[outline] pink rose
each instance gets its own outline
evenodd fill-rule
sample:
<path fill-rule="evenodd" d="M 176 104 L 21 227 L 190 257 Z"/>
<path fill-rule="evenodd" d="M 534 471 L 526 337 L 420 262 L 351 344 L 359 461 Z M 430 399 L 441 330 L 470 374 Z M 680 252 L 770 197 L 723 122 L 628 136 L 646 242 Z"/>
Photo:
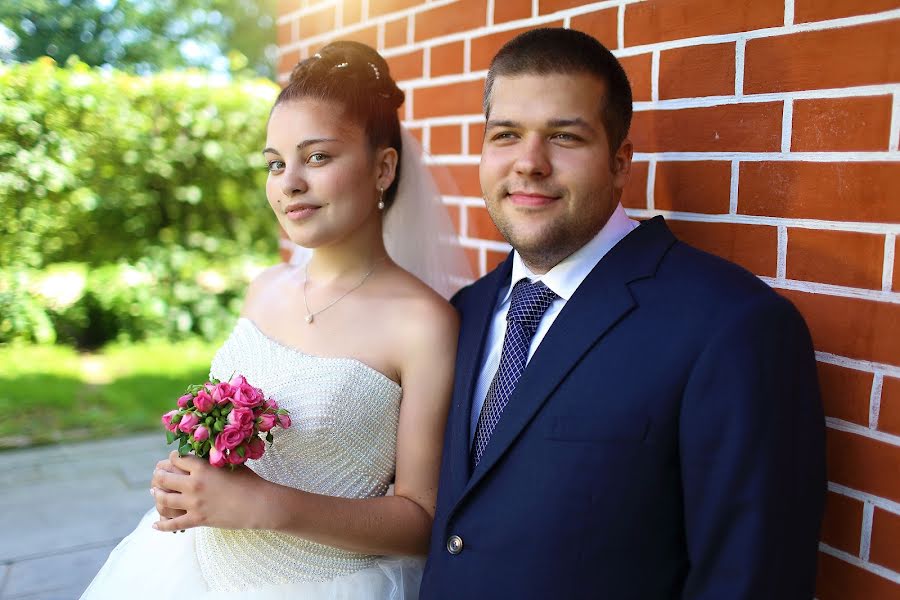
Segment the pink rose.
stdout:
<path fill-rule="evenodd" d="M 192 394 L 188 393 L 183 395 L 177 400 L 177 404 L 179 408 L 187 408 L 189 403 L 193 398 Z"/>
<path fill-rule="evenodd" d="M 276 416 L 278 417 L 278 424 L 283 428 L 289 428 L 292 423 L 290 416 L 287 414 L 280 414 Z"/>
<path fill-rule="evenodd" d="M 205 389 L 200 391 L 194 400 L 194 404 L 198 411 L 205 413 L 211 411 L 214 405 L 214 400 Z"/>
<path fill-rule="evenodd" d="M 247 448 L 247 454 L 249 458 L 254 460 L 258 459 L 263 456 L 265 449 L 265 445 L 262 439 L 258 437 L 254 436 L 249 442 Z"/>
<path fill-rule="evenodd" d="M 209 457 L 209 461 L 212 466 L 217 467 L 224 467 L 227 463 L 227 459 L 224 453 L 214 446 L 210 448 Z"/>
<path fill-rule="evenodd" d="M 265 413 L 257 419 L 258 423 L 258 427 L 259 431 L 263 432 L 267 432 L 271 430 L 275 425 L 277 420 L 276 415 L 269 413 Z"/>
<path fill-rule="evenodd" d="M 212 398 L 217 405 L 222 405 L 231 402 L 232 388 L 230 384 L 224 382 L 216 385 L 212 392 Z"/>
<path fill-rule="evenodd" d="M 196 414 L 192 412 L 188 412 L 183 416 L 178 424 L 178 429 L 185 433 L 190 433 L 197 426 L 199 422 L 199 418 Z"/>
<path fill-rule="evenodd" d="M 247 383 L 246 378 L 242 375 L 237 375 L 230 381 L 230 385 L 234 387 L 239 387 Z"/>
<path fill-rule="evenodd" d="M 238 427 L 232 424 L 228 424 L 216 438 L 214 444 L 221 451 L 228 450 L 232 450 L 242 443 L 246 436 L 244 432 Z"/>
<path fill-rule="evenodd" d="M 201 442 L 207 440 L 209 436 L 209 431 L 206 426 L 200 425 L 193 431 L 193 436 L 195 440 Z"/>
<path fill-rule="evenodd" d="M 253 408 L 259 405 L 261 402 L 262 395 L 249 386 L 242 386 L 238 388 L 234 388 L 232 399 L 234 406 L 238 407 Z"/>
<path fill-rule="evenodd" d="M 266 400 L 265 399 L 264 408 L 268 409 L 277 410 L 279 408 L 277 403 L 274 399 L 270 398 Z"/>
<path fill-rule="evenodd" d="M 247 450 L 246 446 L 243 446 L 245 453 L 242 458 L 236 449 L 230 451 L 227 459 L 230 464 L 235 465 L 241 465 L 246 461 L 249 456 L 246 451 Z"/>
<path fill-rule="evenodd" d="M 227 416 L 227 422 L 240 428 L 240 430 L 248 434 L 252 429 L 255 419 L 251 409 L 242 407 L 236 407 Z"/>
<path fill-rule="evenodd" d="M 171 422 L 173 417 L 178 413 L 178 410 L 172 410 L 162 415 L 161 422 L 168 431 L 175 432 L 177 428 L 177 424 L 174 424 Z"/>

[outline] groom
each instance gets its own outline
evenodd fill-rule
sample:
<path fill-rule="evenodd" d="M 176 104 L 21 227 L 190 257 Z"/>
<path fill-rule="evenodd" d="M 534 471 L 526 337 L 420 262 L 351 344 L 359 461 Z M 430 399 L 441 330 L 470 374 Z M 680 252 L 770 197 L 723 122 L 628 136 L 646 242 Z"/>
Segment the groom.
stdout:
<path fill-rule="evenodd" d="M 616 58 L 594 38 L 568 29 L 545 29 L 526 32 L 505 45 L 491 63 L 483 99 L 487 121 L 480 173 L 482 188 L 491 217 L 515 251 L 495 270 L 453 298 L 462 320 L 453 401 L 448 424 L 430 554 L 421 591 L 422 599 L 661 599 L 812 598 L 818 537 L 825 490 L 824 421 L 817 387 L 815 361 L 806 325 L 792 305 L 747 271 L 677 241 L 660 216 L 639 224 L 627 217 L 619 201 L 629 173 L 633 148 L 627 137 L 632 110 L 630 85 Z"/>

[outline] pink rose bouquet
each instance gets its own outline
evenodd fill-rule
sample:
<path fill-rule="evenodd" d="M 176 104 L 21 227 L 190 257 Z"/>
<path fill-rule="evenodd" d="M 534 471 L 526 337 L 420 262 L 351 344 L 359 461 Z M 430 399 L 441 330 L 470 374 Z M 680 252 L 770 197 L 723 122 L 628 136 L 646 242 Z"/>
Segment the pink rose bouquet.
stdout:
<path fill-rule="evenodd" d="M 183 456 L 191 452 L 218 467 L 228 466 L 232 469 L 250 459 L 258 459 L 265 453 L 265 445 L 259 434 L 265 434 L 265 438 L 271 445 L 273 438 L 272 429 L 276 427 L 286 428 L 291 426 L 291 420 L 287 410 L 279 408 L 277 402 L 270 398 L 266 399 L 262 391 L 250 385 L 241 374 L 226 382 L 214 379 L 204 384 L 191 385 L 185 394 L 177 399 L 177 408 L 165 413 L 161 419 L 166 431 L 167 442 L 170 444 L 177 440 L 179 455 Z"/>

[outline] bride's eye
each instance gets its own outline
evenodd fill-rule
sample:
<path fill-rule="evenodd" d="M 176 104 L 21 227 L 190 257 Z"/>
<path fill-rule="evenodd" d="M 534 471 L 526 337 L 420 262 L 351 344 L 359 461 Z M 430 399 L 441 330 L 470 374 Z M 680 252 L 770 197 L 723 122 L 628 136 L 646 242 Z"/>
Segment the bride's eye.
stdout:
<path fill-rule="evenodd" d="M 310 155 L 307 160 L 307 164 L 321 164 L 325 162 L 329 158 L 325 153 L 317 152 Z"/>
<path fill-rule="evenodd" d="M 278 160 L 273 160 L 271 161 L 267 161 L 266 166 L 266 170 L 271 173 L 283 170 L 285 167 L 285 162 Z"/>

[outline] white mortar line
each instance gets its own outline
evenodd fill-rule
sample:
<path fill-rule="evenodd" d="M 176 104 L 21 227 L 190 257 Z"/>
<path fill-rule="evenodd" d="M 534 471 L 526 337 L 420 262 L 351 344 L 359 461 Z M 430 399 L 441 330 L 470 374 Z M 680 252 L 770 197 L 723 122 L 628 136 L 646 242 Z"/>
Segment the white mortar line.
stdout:
<path fill-rule="evenodd" d="M 423 74 L 425 78 L 430 78 L 431 68 L 431 48 L 424 48 L 423 57 Z"/>
<path fill-rule="evenodd" d="M 897 234 L 893 233 L 888 233 L 885 238 L 884 257 L 884 261 L 882 281 L 882 291 L 892 291 L 894 270 L 896 242 Z"/>
<path fill-rule="evenodd" d="M 874 440 L 896 446 L 900 446 L 900 436 L 886 433 L 860 426 L 860 425 L 841 420 L 833 417 L 825 417 L 827 427 L 840 431 L 852 433 Z"/>
<path fill-rule="evenodd" d="M 870 555 L 872 528 L 874 509 L 874 505 L 870 502 L 866 501 L 863 505 L 863 510 L 861 528 L 860 550 L 859 557 L 864 561 L 868 562 Z"/>
<path fill-rule="evenodd" d="M 539 0 L 532 0 L 532 19 L 537 18 L 539 14 Z"/>
<path fill-rule="evenodd" d="M 777 260 L 776 279 L 782 281 L 786 280 L 786 267 L 788 238 L 788 228 L 783 225 L 777 227 L 778 235 L 778 245 Z"/>
<path fill-rule="evenodd" d="M 900 584 L 900 574 L 878 565 L 862 560 L 856 556 L 850 554 L 827 545 L 823 542 L 819 542 L 819 549 L 824 553 L 842 560 L 871 573 L 875 574 L 895 583 Z"/>
<path fill-rule="evenodd" d="M 900 377 L 900 366 L 891 365 L 884 363 L 880 363 L 850 358 L 819 351 L 815 351 L 817 361 L 853 369 L 864 372 L 877 373 L 893 377 Z M 900 513 L 899 507 L 896 512 Z M 896 505 L 900 507 L 900 502 Z"/>
<path fill-rule="evenodd" d="M 471 38 L 466 38 L 463 43 L 464 62 L 463 67 L 463 72 L 468 74 L 471 70 Z"/>
<path fill-rule="evenodd" d="M 865 503 L 867 502 L 876 507 L 896 515 L 900 516 L 900 503 L 883 498 L 875 495 L 860 491 L 838 484 L 829 481 L 827 485 L 828 490 L 838 494 L 858 500 Z"/>
<path fill-rule="evenodd" d="M 466 124 L 460 124 L 461 138 L 461 149 L 464 155 L 470 155 L 469 146 L 469 126 Z"/>
<path fill-rule="evenodd" d="M 785 26 L 790 26 L 794 24 L 794 0 L 785 0 L 784 23 Z"/>
<path fill-rule="evenodd" d="M 878 223 L 833 221 L 746 215 L 719 215 L 657 210 L 653 211 L 637 209 L 628 209 L 630 214 L 639 218 L 650 218 L 657 215 L 663 215 L 666 219 L 697 222 L 728 223 L 774 226 L 784 225 L 788 227 L 819 230 L 842 231 L 877 234 L 891 232 L 900 233 L 900 223 Z M 883 293 L 874 291 L 871 293 Z"/>
<path fill-rule="evenodd" d="M 651 55 L 651 102 L 655 103 L 659 103 L 659 82 L 660 60 L 660 51 L 654 51 Z"/>
<path fill-rule="evenodd" d="M 789 153 L 791 148 L 792 134 L 793 106 L 793 99 L 785 99 L 783 108 L 782 123 L 782 128 L 781 149 L 782 153 Z"/>
<path fill-rule="evenodd" d="M 385 45 L 385 22 L 377 23 L 376 30 L 376 42 L 378 50 L 383 53 Z"/>
<path fill-rule="evenodd" d="M 896 151 L 900 145 L 900 91 L 895 91 L 893 98 L 893 105 L 891 122 L 889 140 L 889 150 L 893 150 Z"/>
<path fill-rule="evenodd" d="M 657 161 L 652 159 L 648 161 L 647 189 L 646 190 L 647 210 L 651 211 L 655 210 L 655 185 Z"/>
<path fill-rule="evenodd" d="M 617 47 L 622 50 L 625 46 L 624 33 L 624 26 L 626 5 L 622 4 L 618 6 L 617 17 Z"/>
<path fill-rule="evenodd" d="M 789 279 L 779 280 L 770 277 L 760 276 L 761 279 L 774 288 L 805 292 L 838 297 L 867 300 L 900 305 L 900 293 L 890 293 L 815 282 L 802 281 Z"/>
<path fill-rule="evenodd" d="M 869 419 L 869 428 L 877 431 L 880 409 L 881 398 L 883 386 L 884 374 L 879 372 L 874 372 L 873 382 L 870 394 Z"/>
<path fill-rule="evenodd" d="M 743 97 L 744 93 L 745 52 L 746 52 L 746 37 L 741 37 L 736 40 L 735 51 L 735 96 L 739 98 Z"/>
<path fill-rule="evenodd" d="M 361 15 L 360 19 L 362 23 L 369 21 L 369 0 L 361 0 Z"/>
<path fill-rule="evenodd" d="M 729 215 L 736 215 L 737 213 L 739 196 L 739 170 L 740 160 L 732 160 L 730 167 L 730 180 L 729 203 Z"/>
<path fill-rule="evenodd" d="M 486 23 L 489 27 L 494 25 L 495 0 L 487 0 L 487 8 Z"/>
<path fill-rule="evenodd" d="M 729 161 L 738 160 L 742 162 L 758 162 L 762 161 L 777 162 L 838 162 L 842 163 L 861 162 L 900 162 L 900 152 L 796 152 L 792 153 L 772 152 L 698 152 L 634 152 L 634 160 L 649 160 L 651 156 L 665 161 Z"/>

